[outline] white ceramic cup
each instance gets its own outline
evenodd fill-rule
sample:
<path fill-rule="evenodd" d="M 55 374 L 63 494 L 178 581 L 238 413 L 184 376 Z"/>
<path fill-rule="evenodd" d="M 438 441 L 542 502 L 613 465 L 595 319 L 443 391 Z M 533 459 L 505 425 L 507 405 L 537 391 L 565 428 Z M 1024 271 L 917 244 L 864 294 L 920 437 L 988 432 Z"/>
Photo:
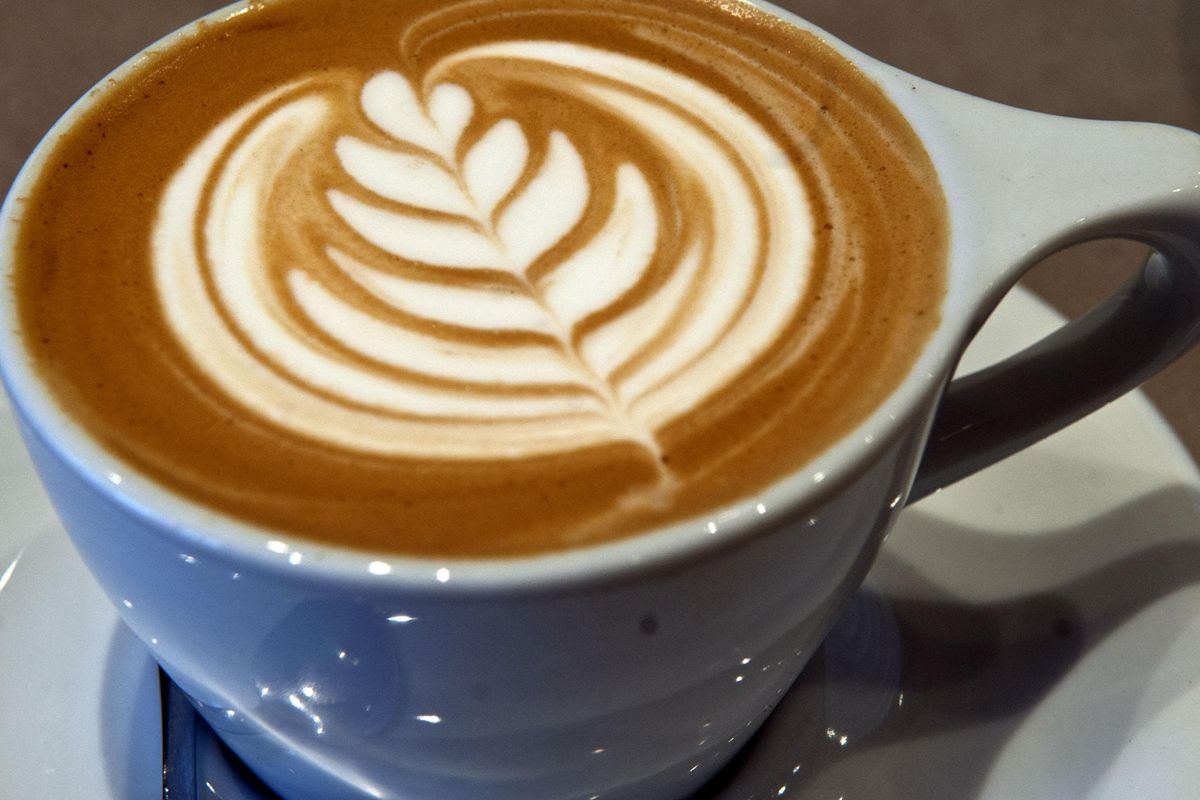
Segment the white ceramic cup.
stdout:
<path fill-rule="evenodd" d="M 69 534 L 126 621 L 229 745 L 270 785 L 287 798 L 415 798 L 441 800 L 544 800 L 684 797 L 705 783 L 751 735 L 789 686 L 871 564 L 884 535 L 905 503 L 1034 441 L 1138 384 L 1200 337 L 1200 135 L 1161 126 L 1071 120 L 1016 110 L 948 90 L 888 67 L 817 31 L 871 76 L 906 115 L 934 159 L 948 200 L 952 238 L 949 286 L 940 327 L 903 383 L 867 421 L 801 471 L 745 501 L 708 516 L 622 541 L 547 556 L 495 561 L 444 561 L 359 553 L 290 539 L 229 519 L 168 492 L 107 453 L 63 413 L 29 363 L 7 279 L 0 304 L 0 368 L 32 457 Z M 1106 235 L 1145 240 L 1160 253 L 1105 305 L 1032 349 L 983 373 L 947 384 L 961 351 L 995 304 L 1030 264 L 1059 247 Z M 36 179 L 56 138 L 96 99 L 89 94 L 66 114 L 31 157 L 3 209 L 0 260 L 8 271 L 23 194 Z M 802 28 L 812 27 L 784 10 L 763 6 Z M 240 5 L 207 17 L 219 22 Z M 128 64 L 109 78 L 120 83 Z"/>

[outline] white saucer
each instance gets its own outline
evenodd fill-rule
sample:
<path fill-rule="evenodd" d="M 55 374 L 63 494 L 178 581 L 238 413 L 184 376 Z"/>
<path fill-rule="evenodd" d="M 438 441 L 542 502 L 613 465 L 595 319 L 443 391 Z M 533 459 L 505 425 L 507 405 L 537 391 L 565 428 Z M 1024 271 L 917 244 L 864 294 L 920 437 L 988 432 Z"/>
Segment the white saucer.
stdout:
<path fill-rule="evenodd" d="M 1181 800 L 1200 793 L 1200 500 L 1200 474 L 1144 396 L 1128 396 L 1055 437 L 910 509 L 888 540 L 866 586 L 778 710 L 704 800 L 748 800 L 767 797 L 980 800 L 1102 799 Z M 141 645 L 126 631 L 64 537 L 21 448 L 13 421 L 0 400 L 0 797 L 27 800 L 147 800 L 160 796 L 160 721 L 157 670 Z M 1040 336 L 1057 318 L 1029 295 L 1017 291 L 1003 306 L 972 347 L 968 364 L 983 365 Z"/>

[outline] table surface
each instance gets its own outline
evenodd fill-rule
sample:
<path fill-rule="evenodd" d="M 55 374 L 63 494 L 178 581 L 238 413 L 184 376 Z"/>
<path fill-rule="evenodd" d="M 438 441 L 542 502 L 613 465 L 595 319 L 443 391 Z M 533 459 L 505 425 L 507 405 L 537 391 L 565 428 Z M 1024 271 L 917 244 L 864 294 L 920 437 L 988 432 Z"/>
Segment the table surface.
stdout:
<path fill-rule="evenodd" d="M 1018 106 L 1071 116 L 1156 121 L 1200 130 L 1200 0 L 895 0 L 780 0 L 786 6 L 862 50 L 896 66 L 948 86 Z M 36 141 L 71 102 L 126 57 L 170 30 L 223 4 L 212 0 L 55 0 L 45 3 L 21 3 L 4 0 L 0 2 L 0 195 L 4 192 Z M 1128 242 L 1104 241 L 1070 248 L 1035 266 L 1023 282 L 1068 316 L 1080 313 L 1103 297 L 1146 258 L 1142 247 Z M 1199 347 L 1150 382 L 1146 389 L 1196 460 L 1200 460 L 1200 353 Z"/>

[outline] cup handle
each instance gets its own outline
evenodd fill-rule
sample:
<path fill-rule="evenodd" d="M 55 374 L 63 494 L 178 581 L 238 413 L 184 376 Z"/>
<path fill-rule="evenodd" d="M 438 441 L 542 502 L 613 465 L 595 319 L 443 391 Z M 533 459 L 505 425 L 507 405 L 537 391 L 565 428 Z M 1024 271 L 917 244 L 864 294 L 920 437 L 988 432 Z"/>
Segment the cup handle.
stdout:
<path fill-rule="evenodd" d="M 914 502 L 1031 444 L 1077 420 L 1137 386 L 1200 341 L 1200 135 L 1168 126 L 1066 119 L 1009 108 L 938 87 L 912 85 L 931 152 L 945 166 L 944 173 L 964 176 L 946 188 L 949 202 L 964 222 L 955 233 L 953 260 L 972 263 L 965 290 L 978 301 L 964 324 L 963 348 L 1001 298 L 1033 263 L 1057 249 L 1091 239 L 1118 237 L 1141 241 L 1156 250 L 1141 270 L 1102 304 L 1021 352 L 990 367 L 949 382 L 942 396 L 908 501 Z"/>

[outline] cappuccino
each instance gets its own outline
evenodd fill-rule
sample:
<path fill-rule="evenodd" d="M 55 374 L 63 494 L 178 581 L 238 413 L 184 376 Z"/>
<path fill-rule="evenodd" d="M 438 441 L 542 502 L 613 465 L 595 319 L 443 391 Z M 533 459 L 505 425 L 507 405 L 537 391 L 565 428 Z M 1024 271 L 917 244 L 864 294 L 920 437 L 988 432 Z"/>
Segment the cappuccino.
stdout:
<path fill-rule="evenodd" d="M 628 536 L 735 502 L 798 469 L 868 416 L 904 377 L 937 324 L 945 283 L 948 224 L 935 170 L 912 129 L 872 81 L 817 38 L 747 4 L 697 0 L 280 0 L 256 4 L 152 54 L 99 97 L 58 142 L 24 208 L 14 270 L 23 329 L 37 368 L 71 416 L 119 458 L 176 492 L 235 518 L 324 543 L 395 554 L 444 557 L 512 556 L 554 551 Z"/>

